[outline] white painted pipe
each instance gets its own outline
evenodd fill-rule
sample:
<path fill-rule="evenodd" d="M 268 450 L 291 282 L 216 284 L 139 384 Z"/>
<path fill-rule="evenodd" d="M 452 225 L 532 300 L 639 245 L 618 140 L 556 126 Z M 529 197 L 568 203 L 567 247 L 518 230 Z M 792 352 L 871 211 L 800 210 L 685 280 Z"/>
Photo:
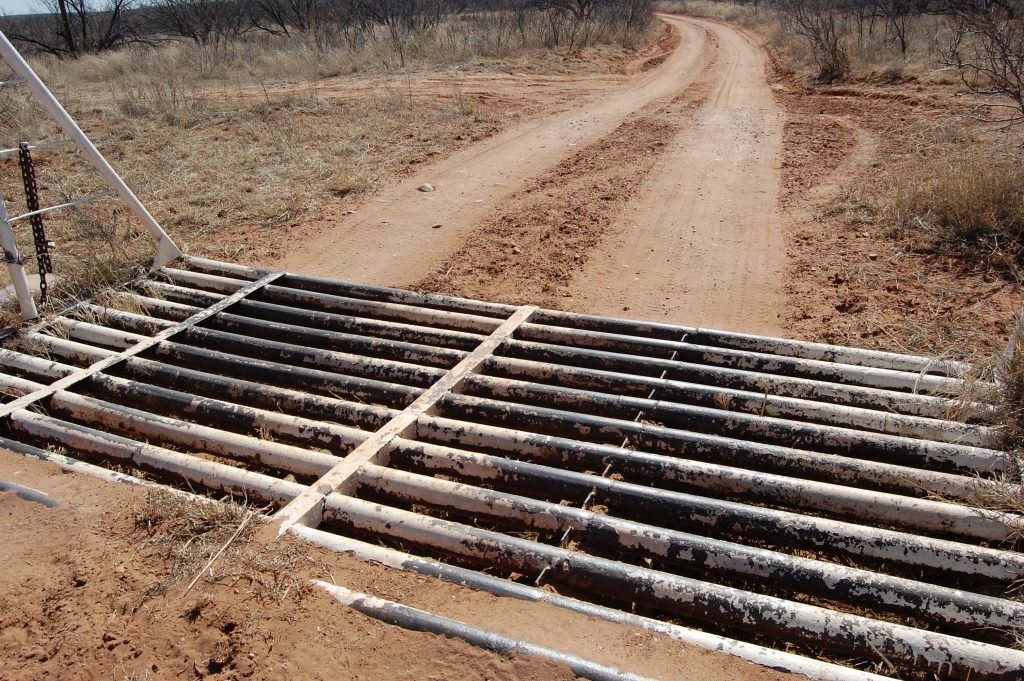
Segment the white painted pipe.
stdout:
<path fill-rule="evenodd" d="M 36 318 L 38 314 L 29 282 L 21 260 L 12 226 L 10 222 L 3 195 L 0 192 L 0 242 L 19 304 L 22 319 L 26 321 Z M 39 276 L 46 276 L 43 272 Z"/>

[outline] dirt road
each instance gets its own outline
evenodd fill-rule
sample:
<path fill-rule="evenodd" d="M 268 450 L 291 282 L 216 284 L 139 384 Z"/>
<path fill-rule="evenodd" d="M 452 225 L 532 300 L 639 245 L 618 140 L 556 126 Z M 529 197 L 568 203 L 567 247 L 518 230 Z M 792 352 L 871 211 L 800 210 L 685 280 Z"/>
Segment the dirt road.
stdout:
<path fill-rule="evenodd" d="M 575 266 L 558 274 L 565 282 L 561 305 L 584 311 L 764 332 L 776 331 L 782 290 L 778 282 L 785 256 L 777 208 L 782 119 L 766 80 L 762 55 L 749 38 L 730 27 L 691 18 L 662 17 L 681 36 L 677 47 L 657 67 L 611 84 L 591 81 L 591 94 L 560 114 L 534 119 L 447 158 L 374 197 L 349 216 L 327 215 L 312 227 L 313 237 L 297 243 L 275 263 L 292 271 L 403 287 L 427 280 L 441 270 L 456 275 L 439 287 L 470 296 L 507 299 L 508 286 L 516 287 L 524 302 L 556 303 L 495 274 L 524 267 L 502 261 L 511 252 L 522 254 L 519 245 L 495 254 L 487 221 L 510 220 L 540 193 L 537 181 L 558 170 L 560 186 L 543 188 L 551 204 L 533 211 L 553 215 L 561 195 L 564 205 L 595 187 L 579 187 L 567 180 L 585 184 L 591 155 L 603 159 L 625 122 L 640 116 L 676 116 L 670 127 L 659 128 L 657 145 L 641 160 L 623 154 L 625 176 L 595 176 L 595 182 L 632 183 L 620 197 L 595 196 L 600 219 L 589 220 L 590 239 L 568 243 L 552 240 L 526 253 L 527 259 L 561 260 L 572 254 Z M 426 182 L 435 188 L 431 193 L 416 190 Z M 487 282 L 501 283 L 502 290 L 487 289 Z M 562 231 L 582 229 L 567 222 Z M 651 144 L 649 134 L 634 143 Z M 520 279 L 534 278 L 526 268 Z M 629 164 L 638 166 L 631 178 Z M 461 264 L 473 265 L 460 274 Z"/>
<path fill-rule="evenodd" d="M 640 195 L 631 201 L 569 288 L 579 308 L 596 313 L 620 314 L 629 307 L 628 316 L 777 335 L 782 333 L 779 317 L 783 303 L 782 276 L 785 263 L 785 246 L 778 206 L 783 120 L 765 78 L 765 66 L 759 49 L 743 34 L 713 22 L 692 22 L 706 32 L 703 44 L 716 58 L 700 79 L 710 87 L 710 95 L 660 158 Z"/>

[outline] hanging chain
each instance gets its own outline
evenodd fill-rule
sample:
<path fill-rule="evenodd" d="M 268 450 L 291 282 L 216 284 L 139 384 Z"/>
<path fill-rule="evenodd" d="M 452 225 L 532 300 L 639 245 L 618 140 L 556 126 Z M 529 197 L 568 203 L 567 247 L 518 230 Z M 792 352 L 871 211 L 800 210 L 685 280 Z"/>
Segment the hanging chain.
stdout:
<path fill-rule="evenodd" d="M 43 222 L 41 215 L 34 215 L 29 220 L 32 228 L 38 265 L 40 296 L 40 305 L 46 305 L 48 298 L 48 289 L 46 275 L 52 273 L 52 263 L 49 251 L 49 243 L 46 238 Z M 37 184 L 33 160 L 27 142 L 21 142 L 19 146 L 19 164 L 21 169 L 28 212 L 36 211 L 40 209 Z"/>

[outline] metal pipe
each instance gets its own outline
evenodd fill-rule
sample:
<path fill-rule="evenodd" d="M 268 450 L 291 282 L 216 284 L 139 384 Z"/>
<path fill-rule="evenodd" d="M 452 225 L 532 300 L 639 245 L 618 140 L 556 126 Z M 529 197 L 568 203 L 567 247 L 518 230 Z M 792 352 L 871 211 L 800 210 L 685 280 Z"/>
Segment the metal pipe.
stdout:
<path fill-rule="evenodd" d="M 0 243 L 19 305 L 22 320 L 27 321 L 38 317 L 38 313 L 28 279 L 17 246 L 16 240 L 6 207 L 4 196 L 0 192 Z M 46 276 L 43 272 L 39 276 Z M 0 37 L 4 36 L 0 32 Z"/>
<path fill-rule="evenodd" d="M 180 256 L 181 252 L 148 211 L 75 122 L 1 31 L 0 34 L 0 54 L 18 76 L 24 79 L 28 86 L 66 134 L 78 144 L 89 161 L 116 191 L 142 223 L 159 241 L 153 264 L 153 268 L 160 268 Z"/>
<path fill-rule="evenodd" d="M 647 417 L 669 422 L 673 430 L 728 432 L 784 446 L 811 446 L 826 452 L 852 452 L 859 458 L 895 459 L 908 464 L 966 470 L 1001 470 L 1009 464 L 1005 452 L 948 443 L 937 443 L 891 435 L 859 431 L 819 424 L 804 424 L 795 421 L 624 396 L 605 396 L 588 391 L 554 387 L 494 377 L 474 375 L 467 378 L 463 388 L 467 395 L 492 400 L 523 400 L 543 406 L 564 405 L 619 418 L 602 418 L 606 424 L 614 422 L 624 430 L 634 432 L 644 427 L 628 421 L 641 411 Z M 367 358 L 273 341 L 257 341 L 245 336 L 212 330 L 192 328 L 181 332 L 179 337 L 193 343 L 200 341 L 204 349 L 244 349 L 248 354 L 265 359 L 290 361 L 323 370 L 393 383 L 409 384 L 425 388 L 443 376 L 443 371 L 389 360 Z M 142 337 L 87 323 L 57 318 L 74 338 L 115 344 L 119 347 L 130 347 Z M 578 422 L 580 413 L 552 409 L 551 413 L 564 422 Z M 518 409 L 501 402 L 498 409 Z"/>
<path fill-rule="evenodd" d="M 64 139 L 47 142 L 42 142 L 35 144 L 31 144 L 27 147 L 30 151 L 41 150 L 74 142 L 70 139 Z M 16 155 L 20 152 L 20 147 L 14 147 L 12 148 L 0 149 L 0 156 L 5 156 Z M 0 81 L 0 86 L 1 86 L 12 81 Z"/>
<path fill-rule="evenodd" d="M 209 489 L 280 504 L 286 503 L 306 489 L 299 484 L 169 450 L 21 409 L 11 413 L 8 422 L 13 430 L 107 459 L 129 461 L 139 467 L 182 479 Z"/>
<path fill-rule="evenodd" d="M 858 609 L 868 602 L 871 608 L 919 621 L 950 626 L 967 634 L 983 628 L 1010 629 L 1024 619 L 1024 604 L 878 573 L 707 538 L 549 502 L 368 464 L 361 468 L 358 475 L 360 497 L 367 490 L 387 498 L 462 514 L 477 520 L 484 518 L 515 523 L 520 528 L 561 534 L 571 526 L 586 543 L 595 543 L 631 554 L 621 562 L 641 562 L 645 557 L 665 561 L 717 577 L 721 575 L 742 576 L 777 590 L 827 598 Z"/>
<path fill-rule="evenodd" d="M 545 590 L 381 546 L 295 524 L 290 531 L 302 539 L 332 551 L 353 556 L 363 561 L 377 563 L 395 569 L 437 578 L 456 584 L 500 596 L 545 603 L 591 617 L 664 635 L 682 643 L 733 656 L 769 668 L 802 675 L 822 681 L 891 681 L 887 677 L 729 638 L 664 622 L 658 620 L 564 596 Z"/>
<path fill-rule="evenodd" d="M 341 460 L 336 456 L 251 437 L 151 413 L 121 405 L 60 390 L 54 393 L 48 403 L 50 410 L 57 414 L 93 425 L 99 425 L 122 433 L 156 439 L 197 450 L 270 466 L 300 475 L 321 476 Z M 29 392 L 40 389 L 42 385 L 0 373 L 0 388 Z"/>
<path fill-rule="evenodd" d="M 959 380 L 931 375 L 781 356 L 749 351 L 699 345 L 685 342 L 621 336 L 607 333 L 548 326 L 533 323 L 523 326 L 518 338 L 526 340 L 612 350 L 629 353 L 651 355 L 675 353 L 677 358 L 687 361 L 746 369 L 758 372 L 779 374 L 833 381 L 865 386 L 931 394 L 955 392 L 961 384 Z"/>
<path fill-rule="evenodd" d="M 11 224 L 40 215 L 46 214 L 55 211 L 78 206 L 94 200 L 111 196 L 115 194 L 115 190 L 111 189 L 98 192 L 63 203 L 20 214 L 8 219 Z"/>
<path fill-rule="evenodd" d="M 704 345 L 718 345 L 729 348 L 831 362 L 913 372 L 942 372 L 948 375 L 959 376 L 969 371 L 970 366 L 964 362 L 921 356 L 771 337 L 737 332 L 604 317 L 541 309 L 535 319 L 536 323 L 626 335 L 674 340 L 686 336 L 688 341 Z"/>
<path fill-rule="evenodd" d="M 953 399 L 800 377 L 765 374 L 743 369 L 629 354 L 620 352 L 525 341 L 517 339 L 508 341 L 502 350 L 505 356 L 651 376 L 663 376 L 670 380 L 685 380 L 701 384 L 745 390 L 765 394 L 809 399 L 832 403 L 934 418 L 944 418 L 955 409 L 964 405 Z M 974 408 L 974 418 L 991 422 L 996 417 L 991 405 L 966 405 Z"/>
<path fill-rule="evenodd" d="M 767 469 L 790 475 L 818 477 L 852 485 L 870 485 L 879 489 L 914 495 L 926 490 L 953 498 L 971 499 L 986 482 L 977 479 L 837 456 L 673 431 L 657 431 L 650 435 L 660 442 L 672 439 L 687 458 L 679 460 L 676 450 L 670 448 L 666 456 L 510 429 L 424 415 L 419 421 L 419 436 L 428 440 L 505 452 L 514 455 L 541 456 L 565 465 L 574 461 L 605 462 L 612 460 L 634 475 L 654 475 L 687 486 L 746 493 L 763 486 L 752 477 L 749 484 L 722 469 L 706 469 L 685 459 L 697 459 L 749 469 Z M 177 373 L 186 370 L 150 364 L 143 374 L 138 367 L 146 366 L 142 360 L 132 360 L 125 364 L 135 378 L 156 378 L 169 384 L 179 381 L 195 382 L 214 394 L 235 382 L 235 394 L 245 394 L 248 403 L 254 404 L 253 400 L 286 399 L 296 408 L 311 409 L 304 415 L 332 418 L 331 413 L 346 403 L 345 410 L 351 415 L 352 403 L 334 402 L 327 403 L 309 402 L 314 398 L 281 388 L 250 383 L 239 392 L 238 380 L 211 376 L 197 372 Z M 95 361 L 103 356 L 101 351 L 83 355 L 83 348 L 71 342 L 40 335 L 36 339 L 52 353 L 81 361 Z M 367 405 L 360 405 L 359 427 L 367 428 L 388 418 L 391 412 Z M 498 410 L 510 425 L 523 426 L 525 421 L 504 410 Z M 273 379 L 286 383 L 286 374 L 275 373 Z M 358 396 L 362 400 L 371 400 L 376 393 L 370 392 Z M 610 425 L 603 423 L 593 424 L 594 430 L 607 429 Z M 245 375 L 244 365 L 238 362 L 237 374 Z"/>
<path fill-rule="evenodd" d="M 505 656 L 522 655 L 541 658 L 559 664 L 568 666 L 577 677 L 597 681 L 654 681 L 645 677 L 627 673 L 543 646 L 510 637 L 454 620 L 321 581 L 315 579 L 313 583 L 327 591 L 342 604 L 378 620 L 414 631 L 422 631 L 451 638 L 457 638 L 477 647 Z"/>
<path fill-rule="evenodd" d="M 398 413 L 390 409 L 358 402 L 351 402 L 250 381 L 222 376 L 133 357 L 124 361 L 121 369 L 128 377 L 138 380 L 158 383 L 165 386 L 178 386 L 185 385 L 236 401 L 270 410 L 284 410 L 290 413 L 352 425 L 364 430 L 376 430 Z M 111 351 L 41 334 L 28 336 L 44 347 L 50 354 L 73 361 L 93 362 L 117 354 Z M 0 361 L 6 366 L 15 366 L 8 355 L 0 352 Z M 22 357 L 19 362 L 28 365 Z M 30 365 L 25 370 L 33 370 Z"/>
<path fill-rule="evenodd" d="M 0 495 L 4 492 L 11 491 L 19 498 L 28 501 L 40 504 L 49 508 L 54 508 L 59 506 L 59 501 L 40 491 L 29 487 L 5 480 L 0 480 Z"/>
<path fill-rule="evenodd" d="M 492 357 L 485 363 L 485 373 L 511 379 L 518 379 L 598 392 L 631 393 L 635 396 L 657 395 L 660 400 L 685 403 L 753 414 L 850 427 L 890 434 L 986 447 L 998 441 L 1001 433 L 994 428 L 944 419 L 930 418 L 778 395 L 660 378 L 506 357 Z"/>
<path fill-rule="evenodd" d="M 660 486 L 740 495 L 747 501 L 805 509 L 815 508 L 827 511 L 831 515 L 867 521 L 875 520 L 902 527 L 996 540 L 1004 539 L 1011 518 L 937 502 L 869 492 L 861 489 L 831 485 L 709 464 L 697 463 L 606 447 L 594 457 L 570 449 L 560 457 L 555 450 L 557 444 L 548 439 L 536 444 L 544 459 L 562 465 L 571 460 L 578 467 L 600 467 L 613 460 L 618 472 L 648 479 Z M 113 377 L 97 375 L 89 384 L 104 396 L 163 411 L 169 410 L 205 417 L 208 421 L 250 431 L 265 427 L 276 436 L 284 436 L 296 442 L 314 441 L 335 451 L 357 445 L 367 436 L 366 432 L 206 398 Z M 63 372 L 54 370 L 55 363 L 6 352 L 0 354 L 0 364 L 33 371 L 33 364 L 42 365 L 37 371 L 58 378 Z M 513 439 L 515 431 L 496 431 L 485 434 L 494 440 L 509 438 L 503 447 L 519 455 L 528 454 L 522 444 Z M 431 452 L 460 453 L 457 449 L 429 446 L 401 439 L 401 446 Z M 473 446 L 473 442 L 463 443 L 469 435 L 462 424 L 449 422 L 448 428 L 462 426 L 461 435 L 452 443 Z M 224 394 L 224 385 L 209 385 L 216 394 Z M 444 427 L 434 419 L 435 427 Z"/>
<path fill-rule="evenodd" d="M 384 339 L 390 339 L 440 347 L 471 351 L 487 336 L 480 334 L 370 318 L 363 316 L 335 314 L 321 311 L 251 300 L 245 300 L 239 302 L 232 310 L 239 315 L 244 315 L 253 320 L 274 321 L 312 327 L 327 331 L 342 332 Z M 223 297 L 219 294 L 206 294 L 200 291 L 162 282 L 149 282 L 150 287 L 170 300 L 188 304 L 204 306 Z"/>
<path fill-rule="evenodd" d="M 61 454 L 22 443 L 16 440 L 0 437 L 0 447 L 21 455 L 35 458 L 55 464 L 65 471 L 97 478 L 109 482 L 147 487 L 157 487 L 175 494 L 194 496 L 189 493 L 159 484 L 137 477 L 84 462 Z"/>
<path fill-rule="evenodd" d="M 361 313 L 386 320 L 419 323 L 439 328 L 488 334 L 500 325 L 503 320 L 471 314 L 417 307 L 395 303 L 390 303 L 324 294 L 280 286 L 264 287 L 258 299 L 269 302 L 293 305 L 312 305 L 315 309 L 330 312 Z M 165 268 L 160 272 L 174 284 L 185 284 L 208 289 L 218 293 L 230 293 L 248 283 L 243 280 L 169 268 Z"/>
<path fill-rule="evenodd" d="M 888 434 L 919 437 L 952 443 L 982 446 L 993 443 L 998 435 L 993 429 L 950 421 L 903 415 L 818 402 L 647 377 L 503 357 L 492 357 L 487 360 L 485 371 L 498 374 L 502 378 L 557 382 L 559 386 L 593 391 L 632 390 L 647 394 L 656 389 L 662 400 L 678 402 L 679 398 L 706 407 L 728 404 L 728 412 L 747 410 L 758 413 L 758 423 L 761 416 L 776 416 L 799 420 L 851 425 Z M 446 368 L 459 361 L 465 352 L 391 340 L 370 339 L 300 326 L 252 319 L 224 312 L 210 321 L 210 326 L 223 330 L 244 332 L 249 338 L 244 341 L 251 345 L 253 337 L 283 341 L 302 348 L 324 346 L 331 350 L 352 350 L 395 360 Z M 135 331 L 144 330 L 153 318 L 94 306 L 85 306 L 86 310 L 105 317 L 121 326 Z M 197 308 L 172 304 L 184 308 L 180 313 Z M 228 337 L 220 337 L 220 346 L 228 342 Z M 134 298 L 144 303 L 146 299 Z"/>
<path fill-rule="evenodd" d="M 831 453 L 849 453 L 858 458 L 876 458 L 890 461 L 953 468 L 970 471 L 981 471 L 1004 468 L 1008 461 L 1006 453 L 998 450 L 946 442 L 940 442 L 761 415 L 624 395 L 611 395 L 561 386 L 551 386 L 520 380 L 481 375 L 475 375 L 467 379 L 462 392 L 469 396 L 548 407 L 569 414 L 586 413 L 612 418 L 632 420 L 642 413 L 644 418 L 674 429 L 709 433 Z"/>
<path fill-rule="evenodd" d="M 848 487 L 704 464 L 688 466 L 681 461 L 675 473 L 689 472 L 691 483 L 686 491 L 703 496 L 718 492 L 741 498 L 743 503 L 795 509 L 801 512 L 811 511 L 827 517 L 844 518 L 860 524 L 875 523 L 923 533 L 937 533 L 969 540 L 1002 542 L 1024 531 L 1024 520 L 1021 516 L 965 507 L 957 504 L 868 491 L 855 487 Z M 472 454 L 466 450 L 421 443 L 402 439 L 393 444 L 407 456 L 432 456 L 443 459 L 451 455 Z M 656 478 L 650 481 L 655 489 L 665 489 L 665 482 Z M 629 464 L 614 468 L 620 472 L 634 470 Z"/>
<path fill-rule="evenodd" d="M 391 465 L 411 471 L 445 475 L 460 481 L 481 484 L 513 493 L 531 492 L 539 497 L 554 500 L 581 498 L 593 493 L 593 501 L 633 517 L 657 519 L 658 524 L 669 529 L 700 529 L 701 533 L 802 550 L 813 550 L 821 555 L 861 563 L 880 563 L 936 578 L 968 577 L 1007 585 L 1024 577 L 1024 554 L 993 549 L 836 520 L 676 492 L 470 452 L 426 451 L 420 446 L 395 446 L 389 449 Z"/>
<path fill-rule="evenodd" d="M 834 654 L 896 661 L 905 666 L 937 673 L 955 681 L 980 680 L 1017 681 L 1024 672 L 1024 652 L 829 610 L 815 606 L 757 594 L 588 555 L 339 495 L 334 493 L 325 499 L 324 519 L 363 531 L 442 551 L 504 569 L 535 573 L 548 567 L 550 578 L 595 596 L 633 602 L 722 626 L 765 634 Z"/>
<path fill-rule="evenodd" d="M 417 437 L 427 442 L 450 444 L 520 459 L 546 461 L 559 467 L 596 470 L 610 464 L 624 476 L 657 484 L 699 485 L 698 480 L 706 481 L 710 489 L 722 492 L 747 492 L 747 488 L 733 487 L 733 480 L 739 471 L 754 472 L 766 467 L 761 458 L 767 454 L 770 468 L 790 478 L 825 479 L 835 483 L 914 497 L 931 492 L 943 498 L 970 502 L 989 485 L 998 484 L 981 478 L 930 471 L 878 462 L 763 446 L 753 446 L 745 450 L 709 447 L 708 454 L 686 450 L 686 457 L 653 453 L 500 427 L 437 417 L 424 417 L 419 420 Z M 764 493 L 771 493 L 771 488 L 762 488 Z"/>
<path fill-rule="evenodd" d="M 844 466 L 858 460 L 869 461 L 860 450 L 849 452 L 850 456 L 814 452 L 812 456 L 806 456 L 807 450 L 716 435 L 682 430 L 629 420 L 500 401 L 458 394 L 447 396 L 439 406 L 438 414 L 452 419 L 495 425 L 513 426 L 517 429 L 605 444 L 628 442 L 633 448 L 672 456 L 717 462 L 762 470 L 784 471 L 793 467 L 793 462 L 787 458 L 795 453 L 803 459 L 798 466 L 809 468 L 815 458 L 825 466 L 817 465 L 816 476 L 829 481 L 834 474 L 827 462 Z M 956 473 L 957 467 L 970 473 L 1001 472 L 1010 466 L 1009 457 L 999 452 L 973 459 L 980 466 L 975 469 L 944 457 L 937 457 L 925 450 L 920 457 L 904 456 L 902 463 Z M 874 459 L 885 459 L 875 454 Z"/>

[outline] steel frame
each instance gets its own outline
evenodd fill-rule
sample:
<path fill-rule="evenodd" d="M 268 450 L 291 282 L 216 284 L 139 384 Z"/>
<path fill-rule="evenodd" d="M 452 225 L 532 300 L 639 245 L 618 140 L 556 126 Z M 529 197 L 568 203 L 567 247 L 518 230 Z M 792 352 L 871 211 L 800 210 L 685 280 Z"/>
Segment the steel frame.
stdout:
<path fill-rule="evenodd" d="M 58 444 L 87 466 L 129 462 L 163 482 L 245 495 L 275 505 L 279 530 L 378 560 L 366 539 L 418 554 L 413 564 L 438 574 L 478 567 L 571 589 L 604 614 L 642 609 L 669 631 L 726 630 L 731 651 L 823 678 L 871 678 L 859 671 L 785 654 L 762 643 L 826 652 L 835 661 L 888 659 L 903 669 L 926 669 L 949 678 L 1019 678 L 1024 660 L 999 633 L 1024 617 L 1024 605 L 1002 595 L 1024 572 L 1024 555 L 1011 549 L 1022 518 L 970 508 L 965 503 L 1012 468 L 983 404 L 968 424 L 943 418 L 945 411 L 962 407 L 952 394 L 967 366 L 957 363 L 707 330 L 584 316 L 296 276 L 187 257 L 127 289 L 110 308 L 88 304 L 21 334 L 19 342 L 0 351 L 0 386 L 19 397 L 0 408 L 11 441 L 27 453 Z"/>

